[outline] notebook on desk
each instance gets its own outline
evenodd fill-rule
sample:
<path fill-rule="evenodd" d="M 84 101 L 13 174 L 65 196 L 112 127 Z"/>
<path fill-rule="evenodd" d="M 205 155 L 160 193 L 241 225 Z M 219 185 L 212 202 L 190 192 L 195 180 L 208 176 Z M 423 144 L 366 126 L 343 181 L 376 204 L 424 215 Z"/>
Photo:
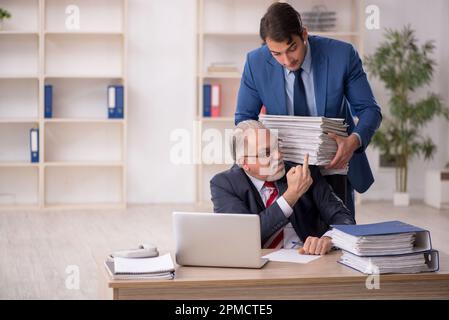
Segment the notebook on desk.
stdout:
<path fill-rule="evenodd" d="M 126 258 L 116 257 L 112 260 L 105 261 L 105 266 L 112 279 L 117 280 L 155 279 L 173 279 L 175 270 L 171 255 L 168 253 L 162 256 L 147 258 Z"/>

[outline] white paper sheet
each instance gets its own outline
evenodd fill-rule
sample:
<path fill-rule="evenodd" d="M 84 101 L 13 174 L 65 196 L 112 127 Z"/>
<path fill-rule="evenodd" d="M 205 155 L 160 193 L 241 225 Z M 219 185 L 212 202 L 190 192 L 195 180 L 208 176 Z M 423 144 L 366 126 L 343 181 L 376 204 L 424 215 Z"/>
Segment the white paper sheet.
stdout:
<path fill-rule="evenodd" d="M 269 261 L 289 262 L 298 263 L 302 263 L 304 264 L 320 258 L 322 256 L 316 255 L 307 255 L 299 254 L 297 249 L 281 249 L 279 250 L 271 253 L 264 256 L 262 257 L 271 260 Z"/>

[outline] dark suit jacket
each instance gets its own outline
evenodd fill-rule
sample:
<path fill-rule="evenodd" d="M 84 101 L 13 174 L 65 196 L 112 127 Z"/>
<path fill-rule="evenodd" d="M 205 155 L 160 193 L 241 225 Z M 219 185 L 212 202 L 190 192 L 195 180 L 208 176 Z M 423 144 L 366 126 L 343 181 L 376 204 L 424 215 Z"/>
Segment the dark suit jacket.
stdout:
<path fill-rule="evenodd" d="M 298 201 L 294 206 L 292 215 L 287 219 L 278 204 L 274 202 L 270 207 L 266 208 L 258 192 L 249 178 L 240 167 L 234 164 L 231 168 L 214 176 L 210 182 L 212 200 L 215 213 L 231 213 L 258 214 L 260 218 L 262 244 L 266 241 L 269 237 L 279 229 L 291 222 L 298 236 L 304 241 L 309 236 L 321 237 L 329 228 L 330 224 L 356 224 L 349 211 L 335 194 L 320 173 L 318 167 L 310 166 L 313 183 L 309 189 Z M 275 183 L 281 196 L 287 188 L 286 175 Z M 286 163 L 286 171 L 290 168 L 292 164 Z"/>

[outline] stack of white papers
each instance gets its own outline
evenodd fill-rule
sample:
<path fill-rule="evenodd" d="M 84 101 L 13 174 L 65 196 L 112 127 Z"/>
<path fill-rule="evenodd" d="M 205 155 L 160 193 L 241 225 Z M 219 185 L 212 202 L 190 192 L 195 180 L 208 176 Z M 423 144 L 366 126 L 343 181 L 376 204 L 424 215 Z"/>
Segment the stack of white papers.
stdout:
<path fill-rule="evenodd" d="M 354 236 L 336 229 L 332 230 L 332 240 L 334 245 L 342 249 L 350 252 L 356 255 L 363 256 L 390 255 L 403 254 L 412 253 L 415 239 L 415 233 L 409 233 L 386 235 L 364 236 Z"/>
<path fill-rule="evenodd" d="M 347 136 L 347 126 L 344 122 L 344 119 L 335 118 L 315 117 L 285 116 L 275 115 L 261 115 L 260 120 L 269 130 L 277 130 L 280 150 L 285 160 L 302 164 L 305 155 L 309 153 L 309 164 L 314 165 L 328 165 L 334 157 L 337 150 L 337 145 L 334 139 L 330 138 L 327 134 L 332 133 L 345 137 Z"/>
<path fill-rule="evenodd" d="M 127 280 L 138 279 L 173 279 L 175 271 L 174 265 L 170 253 L 168 253 L 162 256 L 147 258 L 128 258 L 116 257 L 111 261 L 106 261 L 105 264 L 106 268 L 113 279 Z"/>
<path fill-rule="evenodd" d="M 420 253 L 402 256 L 398 256 L 360 257 L 345 251 L 343 251 L 340 262 L 350 267 L 367 274 L 400 273 L 416 273 L 429 271 L 429 267 L 426 263 L 425 257 L 425 253 Z"/>

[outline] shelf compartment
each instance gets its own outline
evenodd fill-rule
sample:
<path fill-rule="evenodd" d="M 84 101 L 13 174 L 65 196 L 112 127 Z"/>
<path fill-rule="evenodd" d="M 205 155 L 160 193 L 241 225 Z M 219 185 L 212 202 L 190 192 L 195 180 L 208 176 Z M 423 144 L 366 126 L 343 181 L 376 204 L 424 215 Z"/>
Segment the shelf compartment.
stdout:
<path fill-rule="evenodd" d="M 88 32 L 92 31 L 101 32 L 121 32 L 123 29 L 123 24 L 124 0 L 46 0 L 45 17 L 45 29 L 49 32 L 56 32 L 73 31 Z M 78 30 L 68 30 L 66 27 L 66 9 L 70 5 L 76 5 L 79 9 L 80 25 Z"/>
<path fill-rule="evenodd" d="M 360 18 L 362 12 L 360 6 L 361 1 L 351 0 L 329 0 L 321 2 L 325 5 L 327 11 L 336 11 L 336 18 L 334 30 L 338 30 L 340 32 L 350 32 L 359 31 L 360 27 Z M 307 11 L 311 11 L 314 6 L 318 4 L 316 0 L 290 0 L 286 2 L 289 2 L 303 17 L 303 13 Z M 317 30 L 311 30 L 311 28 L 307 28 L 311 31 L 319 31 Z M 304 26 L 308 27 L 307 25 Z"/>
<path fill-rule="evenodd" d="M 7 118 L 11 118 L 11 120 L 18 118 L 38 118 L 39 100 L 39 84 L 38 80 L 28 79 L 12 79 L 8 80 L 4 79 L 0 79 L 0 121 Z"/>
<path fill-rule="evenodd" d="M 203 0 L 205 14 L 203 18 L 204 30 L 205 33 L 237 33 L 258 34 L 258 29 L 261 17 L 263 16 L 267 8 L 274 2 L 271 0 L 247 0 L 243 1 L 239 0 Z"/>
<path fill-rule="evenodd" d="M 116 205 L 122 203 L 122 185 L 123 169 L 120 167 L 66 167 L 53 166 L 45 168 L 45 207 L 55 208 L 70 205 L 95 205 L 100 204 Z"/>
<path fill-rule="evenodd" d="M 45 162 L 99 162 L 122 161 L 123 131 L 123 124 L 114 122 L 109 123 L 105 122 L 100 124 L 96 123 L 45 123 Z"/>
<path fill-rule="evenodd" d="M 204 79 L 204 84 L 219 84 L 221 87 L 221 105 L 220 116 L 225 118 L 234 117 L 235 110 L 238 92 L 240 84 L 240 79 L 214 78 L 216 79 Z M 201 114 L 203 114 L 203 106 L 201 106 Z M 209 119 L 213 119 L 212 117 Z"/>
<path fill-rule="evenodd" d="M 1 7 L 7 10 L 11 13 L 11 18 L 4 20 L 3 31 L 2 29 L 1 33 L 6 32 L 18 32 L 16 33 L 23 32 L 29 33 L 32 32 L 38 32 L 39 12 L 39 0 L 1 0 Z"/>
<path fill-rule="evenodd" d="M 65 75 L 75 77 L 79 76 L 83 77 L 87 76 L 98 77 L 98 75 L 103 75 L 109 77 L 113 77 L 123 74 L 123 42 L 121 37 L 97 35 L 86 36 L 78 34 L 73 34 L 69 36 L 62 34 L 55 34 L 45 38 L 46 57 L 45 62 L 45 73 L 48 75 Z"/>
<path fill-rule="evenodd" d="M 84 120 L 94 122 L 95 119 L 107 121 L 111 121 L 116 119 L 108 119 L 107 96 L 107 89 L 108 85 L 117 85 L 123 83 L 119 80 L 101 79 L 46 79 L 46 85 L 53 85 L 53 118 L 44 119 L 47 122 L 64 122 L 65 120 L 71 122 L 80 122 Z"/>
<path fill-rule="evenodd" d="M 39 170 L 38 166 L 17 166 L 11 163 L 11 167 L 0 165 L 0 208 L 2 209 L 12 207 L 10 208 L 25 206 L 38 206 L 39 184 Z"/>
<path fill-rule="evenodd" d="M 237 67 L 238 73 L 242 74 L 247 53 L 261 45 L 261 39 L 255 36 L 256 37 L 246 38 L 239 37 L 235 38 L 229 37 L 208 37 L 204 38 L 204 59 L 201 72 L 207 75 L 207 67 L 213 63 L 234 63 Z"/>
<path fill-rule="evenodd" d="M 0 43 L 0 78 L 11 76 L 16 77 L 33 75 L 38 73 L 38 38 L 32 35 L 24 34 L 14 36 L 2 36 Z"/>
<path fill-rule="evenodd" d="M 29 163 L 31 162 L 30 147 L 30 129 L 39 127 L 38 122 L 34 123 L 33 122 L 29 123 L 0 123 L 0 137 L 3 137 L 0 140 L 0 162 L 20 162 Z"/>

